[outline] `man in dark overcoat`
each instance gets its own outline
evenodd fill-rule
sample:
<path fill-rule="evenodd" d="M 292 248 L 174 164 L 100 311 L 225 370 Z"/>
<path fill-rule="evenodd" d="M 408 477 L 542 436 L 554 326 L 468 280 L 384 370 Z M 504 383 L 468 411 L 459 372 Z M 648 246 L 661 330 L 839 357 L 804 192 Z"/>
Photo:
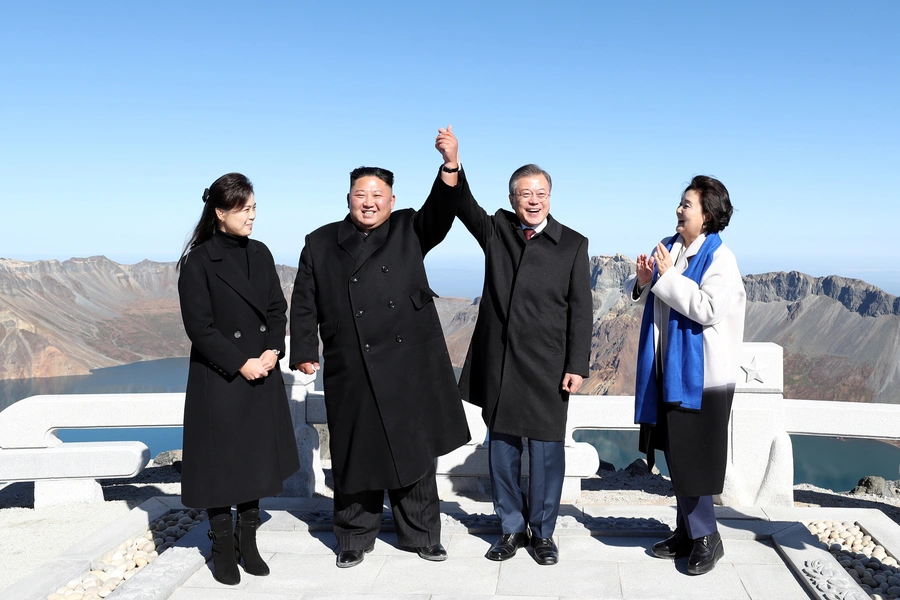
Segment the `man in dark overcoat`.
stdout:
<path fill-rule="evenodd" d="M 436 144 L 445 161 L 421 210 L 403 209 L 394 212 L 393 174 L 381 168 L 361 167 L 352 172 L 347 217 L 310 233 L 302 250 L 291 305 L 291 366 L 309 374 L 319 369 L 317 329 L 322 341 L 324 358 L 324 386 L 334 481 L 334 529 L 340 549 L 336 566 L 343 567 L 358 565 L 372 548 L 380 527 L 384 490 L 388 490 L 399 542 L 427 560 L 445 560 L 446 553 L 440 542 L 440 515 L 435 473 L 435 459 L 466 443 L 470 436 L 434 300 L 436 295 L 429 286 L 423 260 L 426 253 L 444 239 L 454 220 L 460 194 L 457 146 L 439 138 Z"/>
<path fill-rule="evenodd" d="M 489 430 L 489 459 L 494 507 L 501 521 L 502 535 L 486 555 L 491 560 L 506 560 L 530 542 L 537 563 L 556 564 L 559 552 L 552 538 L 559 509 L 565 470 L 564 440 L 569 395 L 577 392 L 588 373 L 592 326 L 592 305 L 587 239 L 549 216 L 551 185 L 550 175 L 535 165 L 527 165 L 515 171 L 509 181 L 509 200 L 513 211 L 501 210 L 489 216 L 477 203 L 464 179 L 458 215 L 485 252 L 485 281 L 475 328 L 459 384 L 462 398 L 479 406 Z M 519 482 L 523 438 L 527 438 L 530 464 L 528 497 L 525 501 Z"/>

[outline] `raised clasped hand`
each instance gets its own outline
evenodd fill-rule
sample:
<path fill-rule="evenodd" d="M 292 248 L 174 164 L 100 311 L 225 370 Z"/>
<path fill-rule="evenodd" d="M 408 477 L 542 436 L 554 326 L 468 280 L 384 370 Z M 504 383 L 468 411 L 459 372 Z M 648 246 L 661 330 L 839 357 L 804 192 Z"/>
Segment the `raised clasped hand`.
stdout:
<path fill-rule="evenodd" d="M 435 143 L 435 147 L 441 154 L 444 160 L 444 164 L 452 168 L 458 167 L 458 141 L 452 130 L 452 125 L 448 125 L 447 129 L 439 128 Z"/>

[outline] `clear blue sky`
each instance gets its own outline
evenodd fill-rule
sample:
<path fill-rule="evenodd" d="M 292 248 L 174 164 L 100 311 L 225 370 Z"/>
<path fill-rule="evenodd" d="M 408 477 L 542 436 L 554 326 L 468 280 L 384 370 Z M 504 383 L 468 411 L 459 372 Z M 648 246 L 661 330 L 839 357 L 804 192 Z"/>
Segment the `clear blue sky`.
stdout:
<path fill-rule="evenodd" d="M 175 260 L 201 210 L 201 191 L 223 172 L 241 171 L 255 182 L 259 213 L 253 236 L 268 244 L 279 262 L 295 266 L 306 232 L 345 216 L 349 170 L 365 163 L 395 170 L 397 207 L 420 206 L 441 161 L 432 144 L 438 127 L 453 123 L 472 188 L 488 211 L 507 206 L 506 181 L 514 168 L 536 161 L 553 175 L 552 214 L 590 238 L 590 253 L 638 255 L 672 232 L 679 193 L 694 174 L 716 175 L 729 187 L 737 212 L 723 235 L 746 273 L 796 269 L 818 276 L 832 274 L 859 277 L 900 295 L 897 231 L 900 217 L 900 2 L 888 0 L 868 2 L 425 2 L 4 2 L 0 8 L 0 163 L 6 222 L 0 256 L 28 260 L 103 254 L 116 261 Z M 459 224 L 428 259 L 438 293 L 472 296 L 480 290 L 481 252 Z"/>

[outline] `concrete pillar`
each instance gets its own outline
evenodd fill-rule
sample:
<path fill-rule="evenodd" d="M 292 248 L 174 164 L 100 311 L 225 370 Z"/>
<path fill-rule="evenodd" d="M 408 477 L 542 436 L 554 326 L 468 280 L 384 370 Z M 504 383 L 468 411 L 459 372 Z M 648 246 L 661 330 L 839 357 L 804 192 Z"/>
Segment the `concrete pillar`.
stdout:
<path fill-rule="evenodd" d="M 307 400 L 309 393 L 313 391 L 316 375 L 306 375 L 298 371 L 291 371 L 287 363 L 287 357 L 281 360 L 282 374 L 286 388 L 301 466 L 297 472 L 284 482 L 283 496 L 298 497 L 312 497 L 317 488 L 324 489 L 325 485 L 319 450 L 320 443 L 317 430 L 307 422 Z"/>
<path fill-rule="evenodd" d="M 774 343 L 744 343 L 729 429 L 729 454 L 726 472 L 725 488 L 721 496 L 723 504 L 731 506 L 793 506 L 793 461 L 791 440 L 784 427 L 783 372 L 783 349 Z"/>
<path fill-rule="evenodd" d="M 56 506 L 83 503 L 99 503 L 104 501 L 102 487 L 95 479 L 63 479 L 61 480 L 39 480 L 34 483 L 34 509 L 52 508 Z"/>

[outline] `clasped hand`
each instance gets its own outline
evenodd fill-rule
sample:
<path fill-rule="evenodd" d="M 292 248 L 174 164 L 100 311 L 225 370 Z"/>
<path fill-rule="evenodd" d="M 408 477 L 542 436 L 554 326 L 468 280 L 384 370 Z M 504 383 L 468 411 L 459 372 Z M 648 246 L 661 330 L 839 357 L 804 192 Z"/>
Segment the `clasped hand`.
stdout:
<path fill-rule="evenodd" d="M 452 124 L 445 129 L 440 127 L 435 142 L 435 147 L 441 154 L 445 165 L 450 165 L 451 167 L 458 166 L 458 141 L 452 130 Z"/>
<path fill-rule="evenodd" d="M 271 350 L 267 350 L 262 353 L 260 357 L 248 359 L 246 363 L 240 368 L 240 373 L 246 380 L 251 381 L 265 377 L 273 370 L 278 361 L 277 355 Z"/>

